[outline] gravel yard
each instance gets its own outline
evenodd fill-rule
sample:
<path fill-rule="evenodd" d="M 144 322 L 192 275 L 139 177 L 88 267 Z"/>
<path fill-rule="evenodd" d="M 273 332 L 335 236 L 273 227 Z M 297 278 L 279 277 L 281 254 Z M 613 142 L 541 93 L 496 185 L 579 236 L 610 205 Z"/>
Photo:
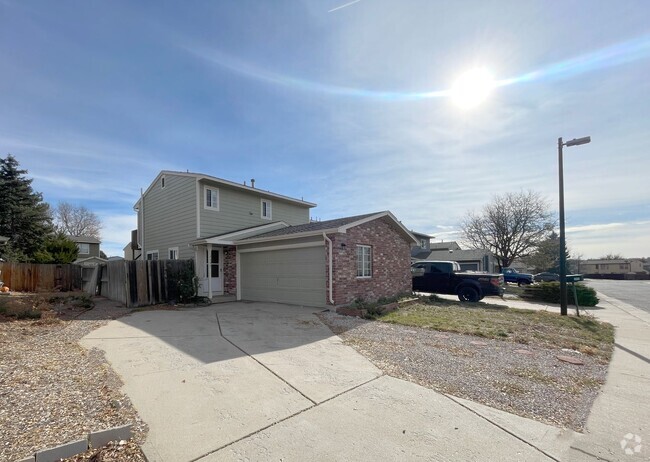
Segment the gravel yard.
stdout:
<path fill-rule="evenodd" d="M 121 384 L 119 377 L 114 373 L 99 350 L 84 350 L 77 341 L 91 331 L 131 311 L 109 300 L 96 299 L 94 308 L 65 307 L 61 301 L 55 308 L 61 311 L 58 315 L 51 310 L 39 319 L 0 322 L 0 427 L 2 431 L 0 459 L 10 461 L 24 458 L 39 450 L 63 444 L 83 437 L 89 432 L 126 424 L 133 424 L 134 440 L 115 452 L 131 452 L 130 459 L 97 458 L 93 460 L 145 460 L 136 458 L 138 451 L 137 444 L 143 441 L 147 431 L 145 424 L 139 419 L 128 398 L 119 391 Z"/>
<path fill-rule="evenodd" d="M 367 357 L 386 374 L 452 395 L 472 400 L 512 413 L 562 427 L 583 431 L 590 409 L 607 374 L 607 361 L 600 357 L 531 342 L 527 345 L 508 340 L 490 339 L 476 336 L 360 319 L 327 312 L 320 314 L 320 319 L 348 344 Z M 583 361 L 585 365 L 574 365 L 558 360 L 558 355 L 575 357 Z"/>

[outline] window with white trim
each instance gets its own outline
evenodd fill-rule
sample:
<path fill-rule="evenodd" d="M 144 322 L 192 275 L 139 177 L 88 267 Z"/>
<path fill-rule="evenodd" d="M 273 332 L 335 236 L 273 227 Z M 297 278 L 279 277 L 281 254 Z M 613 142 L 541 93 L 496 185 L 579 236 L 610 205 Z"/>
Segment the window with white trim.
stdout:
<path fill-rule="evenodd" d="M 79 254 L 82 255 L 86 255 L 90 254 L 90 247 L 89 243 L 78 243 L 77 245 L 79 250 Z"/>
<path fill-rule="evenodd" d="M 420 247 L 424 249 L 426 249 L 428 243 L 426 239 L 421 239 L 420 242 Z"/>
<path fill-rule="evenodd" d="M 158 250 L 153 250 L 151 251 L 147 251 L 146 256 L 146 260 L 159 260 L 159 254 Z"/>
<path fill-rule="evenodd" d="M 372 274 L 372 250 L 371 246 L 365 245 L 357 245 L 357 278 L 370 278 Z"/>
<path fill-rule="evenodd" d="M 179 249 L 178 247 L 168 248 L 168 259 L 171 260 L 176 260 L 178 259 L 178 255 Z"/>
<path fill-rule="evenodd" d="M 204 189 L 204 208 L 219 211 L 219 190 L 216 188 L 207 187 L 207 185 Z"/>
<path fill-rule="evenodd" d="M 272 203 L 271 201 L 266 199 L 262 199 L 261 202 L 261 218 L 271 220 L 272 218 Z"/>

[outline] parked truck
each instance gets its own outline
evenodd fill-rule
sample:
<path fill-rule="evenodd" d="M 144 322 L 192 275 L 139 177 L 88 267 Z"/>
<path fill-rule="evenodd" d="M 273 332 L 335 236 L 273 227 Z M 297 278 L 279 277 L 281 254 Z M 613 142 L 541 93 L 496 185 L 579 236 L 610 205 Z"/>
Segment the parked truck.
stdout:
<path fill-rule="evenodd" d="M 422 292 L 457 295 L 460 301 L 477 302 L 486 296 L 502 296 L 505 289 L 504 276 L 499 274 L 463 272 L 457 262 L 449 261 L 419 261 L 411 265 L 413 291 Z"/>
<path fill-rule="evenodd" d="M 502 269 L 502 273 L 504 276 L 505 282 L 516 283 L 518 286 L 532 284 L 534 281 L 534 277 L 532 274 L 524 273 L 520 273 L 514 268 L 507 267 Z"/>

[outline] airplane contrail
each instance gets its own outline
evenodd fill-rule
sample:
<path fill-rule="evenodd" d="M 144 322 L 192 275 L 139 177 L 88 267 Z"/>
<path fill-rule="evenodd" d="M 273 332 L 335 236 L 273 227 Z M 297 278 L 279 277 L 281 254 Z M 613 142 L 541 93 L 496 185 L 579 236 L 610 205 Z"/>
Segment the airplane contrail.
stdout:
<path fill-rule="evenodd" d="M 353 4 L 357 3 L 362 0 L 354 0 L 350 2 L 332 9 L 327 12 L 330 13 L 335 11 L 349 6 Z"/>

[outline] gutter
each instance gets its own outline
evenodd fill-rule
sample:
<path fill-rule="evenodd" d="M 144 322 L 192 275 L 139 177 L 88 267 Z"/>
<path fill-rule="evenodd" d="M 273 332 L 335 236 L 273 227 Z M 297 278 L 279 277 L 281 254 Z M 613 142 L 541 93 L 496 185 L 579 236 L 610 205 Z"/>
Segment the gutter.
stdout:
<path fill-rule="evenodd" d="M 332 268 L 333 260 L 333 245 L 331 239 L 328 238 L 325 232 L 323 232 L 323 236 L 325 240 L 329 245 L 329 300 L 332 305 L 334 305 L 333 292 L 333 266 Z"/>

